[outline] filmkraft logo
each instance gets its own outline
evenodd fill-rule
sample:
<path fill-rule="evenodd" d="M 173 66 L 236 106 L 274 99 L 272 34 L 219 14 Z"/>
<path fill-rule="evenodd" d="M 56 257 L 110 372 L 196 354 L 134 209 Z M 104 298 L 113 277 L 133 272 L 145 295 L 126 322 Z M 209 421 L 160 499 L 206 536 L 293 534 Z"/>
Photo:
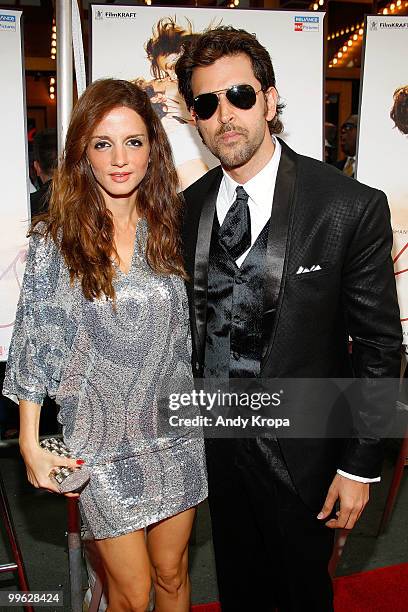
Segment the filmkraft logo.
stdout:
<path fill-rule="evenodd" d="M 316 16 L 315 17 L 311 16 L 294 16 L 294 31 L 311 32 L 318 32 L 320 25 L 320 18 Z"/>
<path fill-rule="evenodd" d="M 105 14 L 105 18 L 110 19 L 108 18 L 119 19 L 132 19 L 137 17 L 138 13 L 134 11 L 126 11 L 118 12 L 106 11 Z"/>
<path fill-rule="evenodd" d="M 379 26 L 381 30 L 381 28 L 392 29 L 407 29 L 408 27 L 408 23 L 406 22 L 392 22 L 386 21 L 384 22 L 379 22 Z"/>

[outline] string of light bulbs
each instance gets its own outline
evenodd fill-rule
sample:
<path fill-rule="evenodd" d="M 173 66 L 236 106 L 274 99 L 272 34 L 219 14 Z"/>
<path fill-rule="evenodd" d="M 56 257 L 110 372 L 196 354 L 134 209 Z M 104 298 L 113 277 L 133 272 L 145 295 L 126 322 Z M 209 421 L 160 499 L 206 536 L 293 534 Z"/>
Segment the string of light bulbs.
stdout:
<path fill-rule="evenodd" d="M 53 19 L 52 26 L 51 41 L 51 45 L 50 56 L 52 60 L 56 60 L 57 44 L 57 38 L 56 27 L 55 16 Z"/>
<path fill-rule="evenodd" d="M 312 2 L 309 7 L 309 10 L 313 10 L 315 11 L 324 9 L 325 1 L 326 0 L 319 0 L 316 2 Z"/>
<path fill-rule="evenodd" d="M 55 77 L 50 77 L 49 84 L 49 96 L 51 100 L 54 100 L 55 98 L 55 91 L 56 81 Z"/>
<path fill-rule="evenodd" d="M 361 44 L 364 32 L 365 23 L 363 22 L 341 30 L 331 34 L 327 37 L 327 41 L 351 32 L 349 37 L 333 56 L 328 65 L 329 68 L 344 66 L 345 63 L 350 61 L 350 52 L 355 50 Z M 381 15 L 396 14 L 402 10 L 408 8 L 408 1 L 396 0 L 396 2 L 391 2 L 377 13 Z"/>

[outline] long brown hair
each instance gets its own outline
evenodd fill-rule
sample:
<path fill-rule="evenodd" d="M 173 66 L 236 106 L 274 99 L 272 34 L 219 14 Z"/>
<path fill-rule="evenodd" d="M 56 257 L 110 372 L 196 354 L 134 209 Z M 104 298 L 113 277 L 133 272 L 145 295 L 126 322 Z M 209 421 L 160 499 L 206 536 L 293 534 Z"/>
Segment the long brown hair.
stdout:
<path fill-rule="evenodd" d="M 145 123 L 150 146 L 150 162 L 145 176 L 137 188 L 137 206 L 139 214 L 146 218 L 149 228 L 146 251 L 146 258 L 152 269 L 160 274 L 175 274 L 186 278 L 181 255 L 180 235 L 181 199 L 177 193 L 178 181 L 172 158 L 171 148 L 163 127 L 153 110 L 146 94 L 139 87 L 125 80 L 101 79 L 91 84 L 79 99 L 73 111 L 66 138 L 65 149 L 61 162 L 53 177 L 49 211 L 36 219 L 45 221 L 45 235 L 50 235 L 58 246 L 70 272 L 71 282 L 76 278 L 80 280 L 84 296 L 90 300 L 100 297 L 104 294 L 111 299 L 115 298 L 113 283 L 115 272 L 111 259 L 112 255 L 117 256 L 114 241 L 114 227 L 112 214 L 106 207 L 103 197 L 86 158 L 86 150 L 96 126 L 108 112 L 114 108 L 124 106 L 136 111 Z M 34 223 L 30 233 L 37 231 Z"/>
<path fill-rule="evenodd" d="M 155 79 L 162 79 L 167 76 L 160 68 L 157 60 L 159 56 L 167 56 L 175 53 L 177 54 L 181 53 L 184 44 L 193 36 L 192 25 L 190 21 L 186 19 L 187 24 L 186 29 L 178 25 L 175 18 L 165 17 L 159 20 L 152 30 L 152 36 L 145 45 L 145 49 L 148 57 L 151 63 L 151 70 L 152 74 Z"/>
<path fill-rule="evenodd" d="M 399 130 L 403 134 L 408 135 L 408 84 L 395 90 L 393 96 L 394 102 L 390 114 L 391 119 L 394 121 L 395 125 Z"/>

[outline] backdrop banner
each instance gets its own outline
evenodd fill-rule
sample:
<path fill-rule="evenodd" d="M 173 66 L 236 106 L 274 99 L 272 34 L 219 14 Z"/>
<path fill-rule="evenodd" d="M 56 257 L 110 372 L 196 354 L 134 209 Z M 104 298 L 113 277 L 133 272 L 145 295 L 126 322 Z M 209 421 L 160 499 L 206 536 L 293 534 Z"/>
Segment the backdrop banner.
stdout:
<path fill-rule="evenodd" d="M 0 203 L 0 224 L 1 230 L 0 253 L 0 361 L 7 360 L 8 351 L 24 267 L 27 241 L 26 237 L 29 215 L 28 172 L 26 123 L 25 118 L 25 88 L 21 25 L 21 11 L 0 9 L 0 57 L 4 59 L 1 64 L 2 88 L 0 99 L 0 115 L 2 119 L 2 139 L 4 144 L 0 167 L 1 198 Z"/>
<path fill-rule="evenodd" d="M 408 346 L 408 173 L 408 72 L 407 68 L 408 46 L 408 16 L 386 16 L 367 16 L 365 43 L 364 68 L 362 83 L 360 121 L 357 155 L 357 178 L 362 182 L 382 190 L 386 193 L 389 201 L 394 238 L 393 255 L 399 302 L 404 335 L 404 344 Z"/>
<path fill-rule="evenodd" d="M 167 132 L 171 145 L 182 188 L 186 187 L 218 163 L 202 143 L 185 105 L 178 92 L 174 66 L 184 43 L 190 37 L 210 27 L 229 25 L 252 32 L 270 53 L 275 70 L 277 89 L 285 106 L 283 117 L 285 141 L 299 153 L 322 159 L 323 143 L 323 12 L 249 10 L 164 8 L 127 6 L 116 6 L 92 5 L 91 34 L 91 70 L 92 80 L 104 77 L 122 78 L 138 82 L 147 92 Z"/>

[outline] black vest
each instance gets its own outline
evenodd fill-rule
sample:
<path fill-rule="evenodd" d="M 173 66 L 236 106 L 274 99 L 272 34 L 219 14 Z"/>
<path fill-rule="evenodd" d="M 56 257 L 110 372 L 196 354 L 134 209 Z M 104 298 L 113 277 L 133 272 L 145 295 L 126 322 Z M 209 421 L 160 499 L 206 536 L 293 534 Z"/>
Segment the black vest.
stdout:
<path fill-rule="evenodd" d="M 224 378 L 259 377 L 262 348 L 264 301 L 265 263 L 269 225 L 269 220 L 263 229 L 239 269 L 223 246 L 219 243 L 218 234 L 220 226 L 215 214 L 211 240 L 208 275 L 207 312 L 207 322 L 204 367 L 204 378 Z"/>

